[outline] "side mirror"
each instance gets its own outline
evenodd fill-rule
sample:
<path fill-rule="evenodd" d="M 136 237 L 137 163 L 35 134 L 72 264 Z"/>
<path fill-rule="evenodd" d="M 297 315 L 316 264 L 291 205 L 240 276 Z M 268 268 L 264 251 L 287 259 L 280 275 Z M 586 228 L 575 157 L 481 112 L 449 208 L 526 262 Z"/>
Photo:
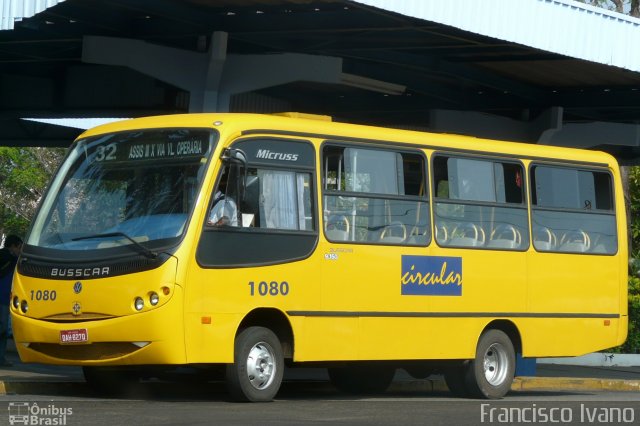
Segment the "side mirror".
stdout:
<path fill-rule="evenodd" d="M 226 148 L 221 155 L 221 160 L 226 163 L 233 166 L 237 171 L 237 176 L 239 177 L 236 182 L 236 192 L 238 195 L 238 201 L 244 201 L 247 177 L 247 157 L 243 150 L 231 148 Z"/>
<path fill-rule="evenodd" d="M 221 158 L 224 162 L 238 164 L 246 168 L 247 160 L 246 154 L 241 150 L 232 148 L 228 148 L 223 151 Z"/>

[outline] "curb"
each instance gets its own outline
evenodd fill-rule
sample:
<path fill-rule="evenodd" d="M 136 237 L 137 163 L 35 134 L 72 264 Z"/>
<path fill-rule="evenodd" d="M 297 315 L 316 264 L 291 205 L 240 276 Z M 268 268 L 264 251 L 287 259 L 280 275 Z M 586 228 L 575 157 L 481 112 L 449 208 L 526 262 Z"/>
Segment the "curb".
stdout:
<path fill-rule="evenodd" d="M 640 380 L 608 379 L 582 378 L 556 377 L 519 377 L 514 380 L 512 387 L 512 391 L 551 390 L 559 390 L 576 391 L 574 390 L 587 391 L 639 392 L 640 390 Z"/>
<path fill-rule="evenodd" d="M 511 388 L 511 392 L 542 391 L 546 390 L 565 391 L 602 391 L 625 392 L 640 392 L 640 380 L 602 379 L 558 377 L 516 377 Z M 71 395 L 87 390 L 86 382 L 60 381 L 0 381 L 0 395 L 15 394 L 38 394 Z M 419 392 L 428 393 L 434 392 L 439 393 L 449 391 L 444 379 L 428 379 L 424 380 L 405 380 L 393 382 L 388 391 L 392 393 Z M 285 387 L 320 391 L 325 390 L 335 390 L 329 382 L 321 381 L 314 381 L 296 380 L 285 382 Z"/>
<path fill-rule="evenodd" d="M 640 392 L 640 380 L 606 379 L 583 378 L 561 377 L 516 377 L 511 388 L 511 392 L 521 392 L 543 390 L 568 391 L 601 391 L 624 392 Z M 400 381 L 393 383 L 388 390 L 394 392 L 406 392 L 410 391 L 421 392 L 448 392 L 449 390 L 443 379 L 432 379 L 430 380 Z"/>
<path fill-rule="evenodd" d="M 630 354 L 608 353 L 591 353 L 586 355 L 575 357 L 538 358 L 536 363 L 539 365 L 550 364 L 574 366 L 597 367 L 636 367 L 640 366 L 640 354 Z"/>
<path fill-rule="evenodd" d="M 10 382 L 4 381 L 0 381 L 0 395 L 17 394 L 33 394 L 66 395 L 70 395 L 86 389 L 86 383 L 82 382 L 48 382 L 18 381 Z"/>

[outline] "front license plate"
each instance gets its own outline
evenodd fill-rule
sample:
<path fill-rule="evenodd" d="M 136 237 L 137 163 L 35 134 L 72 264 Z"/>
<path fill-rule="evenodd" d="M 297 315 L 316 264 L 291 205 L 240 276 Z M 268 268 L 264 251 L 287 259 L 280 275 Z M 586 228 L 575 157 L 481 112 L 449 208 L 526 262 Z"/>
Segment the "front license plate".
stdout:
<path fill-rule="evenodd" d="M 60 330 L 60 343 L 63 344 L 84 343 L 88 342 L 88 329 L 73 329 L 71 330 Z"/>

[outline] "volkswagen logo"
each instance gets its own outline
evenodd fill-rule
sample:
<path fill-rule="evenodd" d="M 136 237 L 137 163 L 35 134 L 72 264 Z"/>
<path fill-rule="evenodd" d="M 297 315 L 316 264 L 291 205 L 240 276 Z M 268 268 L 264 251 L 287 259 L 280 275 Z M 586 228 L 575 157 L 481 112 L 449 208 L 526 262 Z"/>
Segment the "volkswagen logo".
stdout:
<path fill-rule="evenodd" d="M 82 283 L 79 281 L 74 284 L 73 289 L 74 293 L 79 294 L 82 290 Z"/>

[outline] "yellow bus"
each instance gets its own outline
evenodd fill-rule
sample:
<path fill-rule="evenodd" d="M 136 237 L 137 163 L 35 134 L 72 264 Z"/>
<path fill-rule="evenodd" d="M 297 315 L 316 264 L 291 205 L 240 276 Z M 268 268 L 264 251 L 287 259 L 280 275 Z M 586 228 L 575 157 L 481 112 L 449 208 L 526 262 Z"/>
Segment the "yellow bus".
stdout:
<path fill-rule="evenodd" d="M 516 357 L 575 356 L 620 345 L 626 339 L 628 263 L 625 210 L 618 164 L 606 153 L 331 122 L 329 117 L 290 113 L 274 115 L 212 113 L 144 118 L 111 123 L 85 132 L 75 141 L 51 183 L 27 236 L 13 283 L 11 310 L 17 348 L 23 362 L 82 366 L 87 382 L 103 387 L 160 374 L 163 370 L 188 366 L 223 373 L 232 397 L 239 400 L 266 401 L 273 399 L 281 384 L 285 366 L 325 366 L 338 389 L 354 392 L 380 392 L 387 388 L 399 367 L 420 378 L 439 371 L 455 395 L 499 399 L 512 387 Z"/>

